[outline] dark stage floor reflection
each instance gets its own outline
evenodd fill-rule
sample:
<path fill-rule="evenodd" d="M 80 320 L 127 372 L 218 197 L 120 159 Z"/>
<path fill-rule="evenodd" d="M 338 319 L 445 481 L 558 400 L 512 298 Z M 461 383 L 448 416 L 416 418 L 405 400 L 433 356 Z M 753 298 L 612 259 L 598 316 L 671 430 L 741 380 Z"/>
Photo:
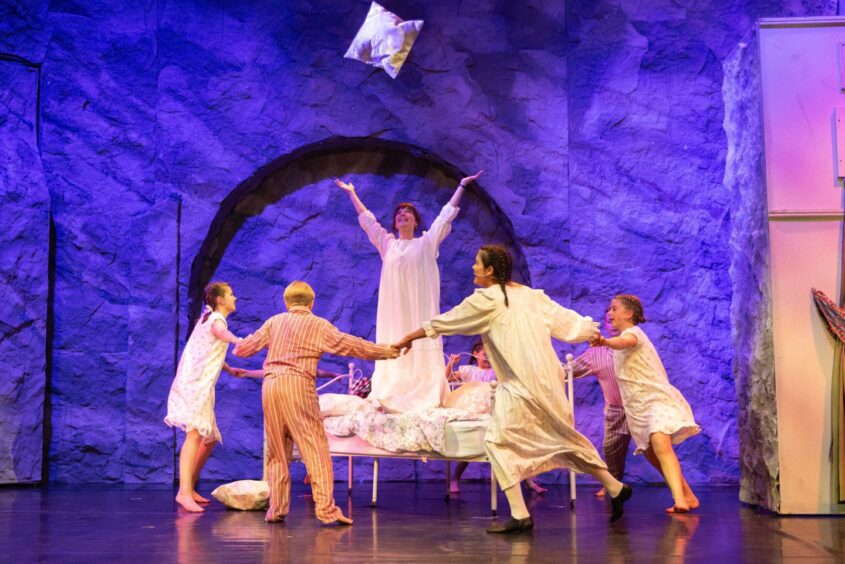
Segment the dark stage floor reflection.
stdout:
<path fill-rule="evenodd" d="M 639 486 L 622 521 L 611 526 L 607 521 L 608 503 L 594 498 L 592 486 L 579 488 L 577 508 L 570 510 L 567 486 L 552 487 L 546 495 L 528 498 L 536 524 L 534 532 L 512 537 L 487 536 L 483 529 L 490 523 L 487 483 L 467 483 L 459 497 L 445 503 L 442 483 L 381 483 L 378 508 L 369 507 L 369 484 L 359 484 L 350 500 L 339 483 L 337 498 L 355 521 L 354 527 L 322 527 L 315 518 L 306 486 L 296 484 L 291 514 L 284 524 L 265 525 L 262 512 L 231 512 L 216 502 L 203 514 L 188 514 L 176 509 L 173 488 L 144 486 L 0 488 L 0 561 L 19 562 L 49 561 L 74 562 L 125 561 L 180 562 L 365 562 L 378 559 L 387 562 L 641 562 L 664 561 L 715 562 L 844 561 L 845 519 L 816 517 L 780 517 L 740 505 L 735 488 L 697 488 L 703 508 L 683 517 L 662 514 L 670 499 L 666 488 Z M 207 494 L 211 485 L 199 489 Z"/>

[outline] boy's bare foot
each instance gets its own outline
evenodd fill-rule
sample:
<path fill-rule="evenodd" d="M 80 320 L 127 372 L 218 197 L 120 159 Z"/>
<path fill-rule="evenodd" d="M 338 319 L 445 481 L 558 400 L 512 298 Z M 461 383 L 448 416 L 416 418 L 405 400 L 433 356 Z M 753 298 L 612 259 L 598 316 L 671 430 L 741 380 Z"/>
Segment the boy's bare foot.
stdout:
<path fill-rule="evenodd" d="M 204 509 L 195 502 L 191 496 L 187 495 L 183 495 L 180 493 L 175 497 L 175 501 L 184 509 L 189 512 L 195 513 L 199 513 L 204 512 Z"/>
<path fill-rule="evenodd" d="M 328 525 L 338 525 L 349 526 L 353 525 L 353 520 L 343 515 L 342 515 L 335 520 L 323 524 Z"/>
<path fill-rule="evenodd" d="M 212 502 L 208 499 L 200 495 L 198 492 L 194 491 L 192 494 L 192 497 L 195 502 L 199 504 L 208 504 Z"/>
<path fill-rule="evenodd" d="M 606 489 L 603 487 L 602 486 L 594 495 L 597 497 L 605 497 L 607 492 L 606 493 Z"/>
<path fill-rule="evenodd" d="M 457 480 L 451 480 L 450 483 L 450 493 L 452 494 L 456 494 L 460 493 L 460 490 L 459 485 Z"/>

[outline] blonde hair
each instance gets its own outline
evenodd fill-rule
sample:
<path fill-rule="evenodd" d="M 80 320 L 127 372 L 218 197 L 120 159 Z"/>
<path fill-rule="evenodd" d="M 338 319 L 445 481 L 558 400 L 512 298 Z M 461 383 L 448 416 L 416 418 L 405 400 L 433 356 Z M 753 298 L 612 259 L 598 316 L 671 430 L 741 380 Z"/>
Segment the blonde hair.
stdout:
<path fill-rule="evenodd" d="M 310 285 L 303 281 L 294 281 L 287 286 L 284 292 L 284 300 L 287 305 L 292 306 L 310 306 L 313 302 L 315 298 L 315 294 Z"/>

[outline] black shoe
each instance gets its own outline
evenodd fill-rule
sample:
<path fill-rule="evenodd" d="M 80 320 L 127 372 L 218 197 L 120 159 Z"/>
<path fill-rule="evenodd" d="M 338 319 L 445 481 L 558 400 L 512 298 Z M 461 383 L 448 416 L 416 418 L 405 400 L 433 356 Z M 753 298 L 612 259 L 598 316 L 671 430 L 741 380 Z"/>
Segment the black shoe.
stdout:
<path fill-rule="evenodd" d="M 623 515 L 624 511 L 623 506 L 625 502 L 631 498 L 632 494 L 632 487 L 623 484 L 621 491 L 616 497 L 611 498 L 612 508 L 612 513 L 609 521 L 612 523 L 620 519 Z"/>
<path fill-rule="evenodd" d="M 529 515 L 529 517 L 522 519 L 511 518 L 506 524 L 495 524 L 486 530 L 487 533 L 496 534 L 509 534 L 529 531 L 533 529 L 533 520 Z"/>

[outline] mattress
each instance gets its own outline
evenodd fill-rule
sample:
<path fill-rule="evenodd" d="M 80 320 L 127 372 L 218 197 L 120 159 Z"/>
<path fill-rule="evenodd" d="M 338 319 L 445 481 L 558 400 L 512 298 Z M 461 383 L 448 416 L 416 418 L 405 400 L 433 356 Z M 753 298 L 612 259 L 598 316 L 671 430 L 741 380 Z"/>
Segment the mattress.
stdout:
<path fill-rule="evenodd" d="M 446 424 L 444 429 L 445 435 L 445 448 L 443 453 L 421 452 L 393 452 L 378 448 L 357 436 L 347 437 L 339 437 L 327 433 L 331 455 L 345 455 L 402 458 L 400 457 L 414 458 L 427 457 L 449 459 L 480 459 L 486 456 L 484 451 L 483 440 L 489 421 L 476 421 L 453 421 Z"/>

